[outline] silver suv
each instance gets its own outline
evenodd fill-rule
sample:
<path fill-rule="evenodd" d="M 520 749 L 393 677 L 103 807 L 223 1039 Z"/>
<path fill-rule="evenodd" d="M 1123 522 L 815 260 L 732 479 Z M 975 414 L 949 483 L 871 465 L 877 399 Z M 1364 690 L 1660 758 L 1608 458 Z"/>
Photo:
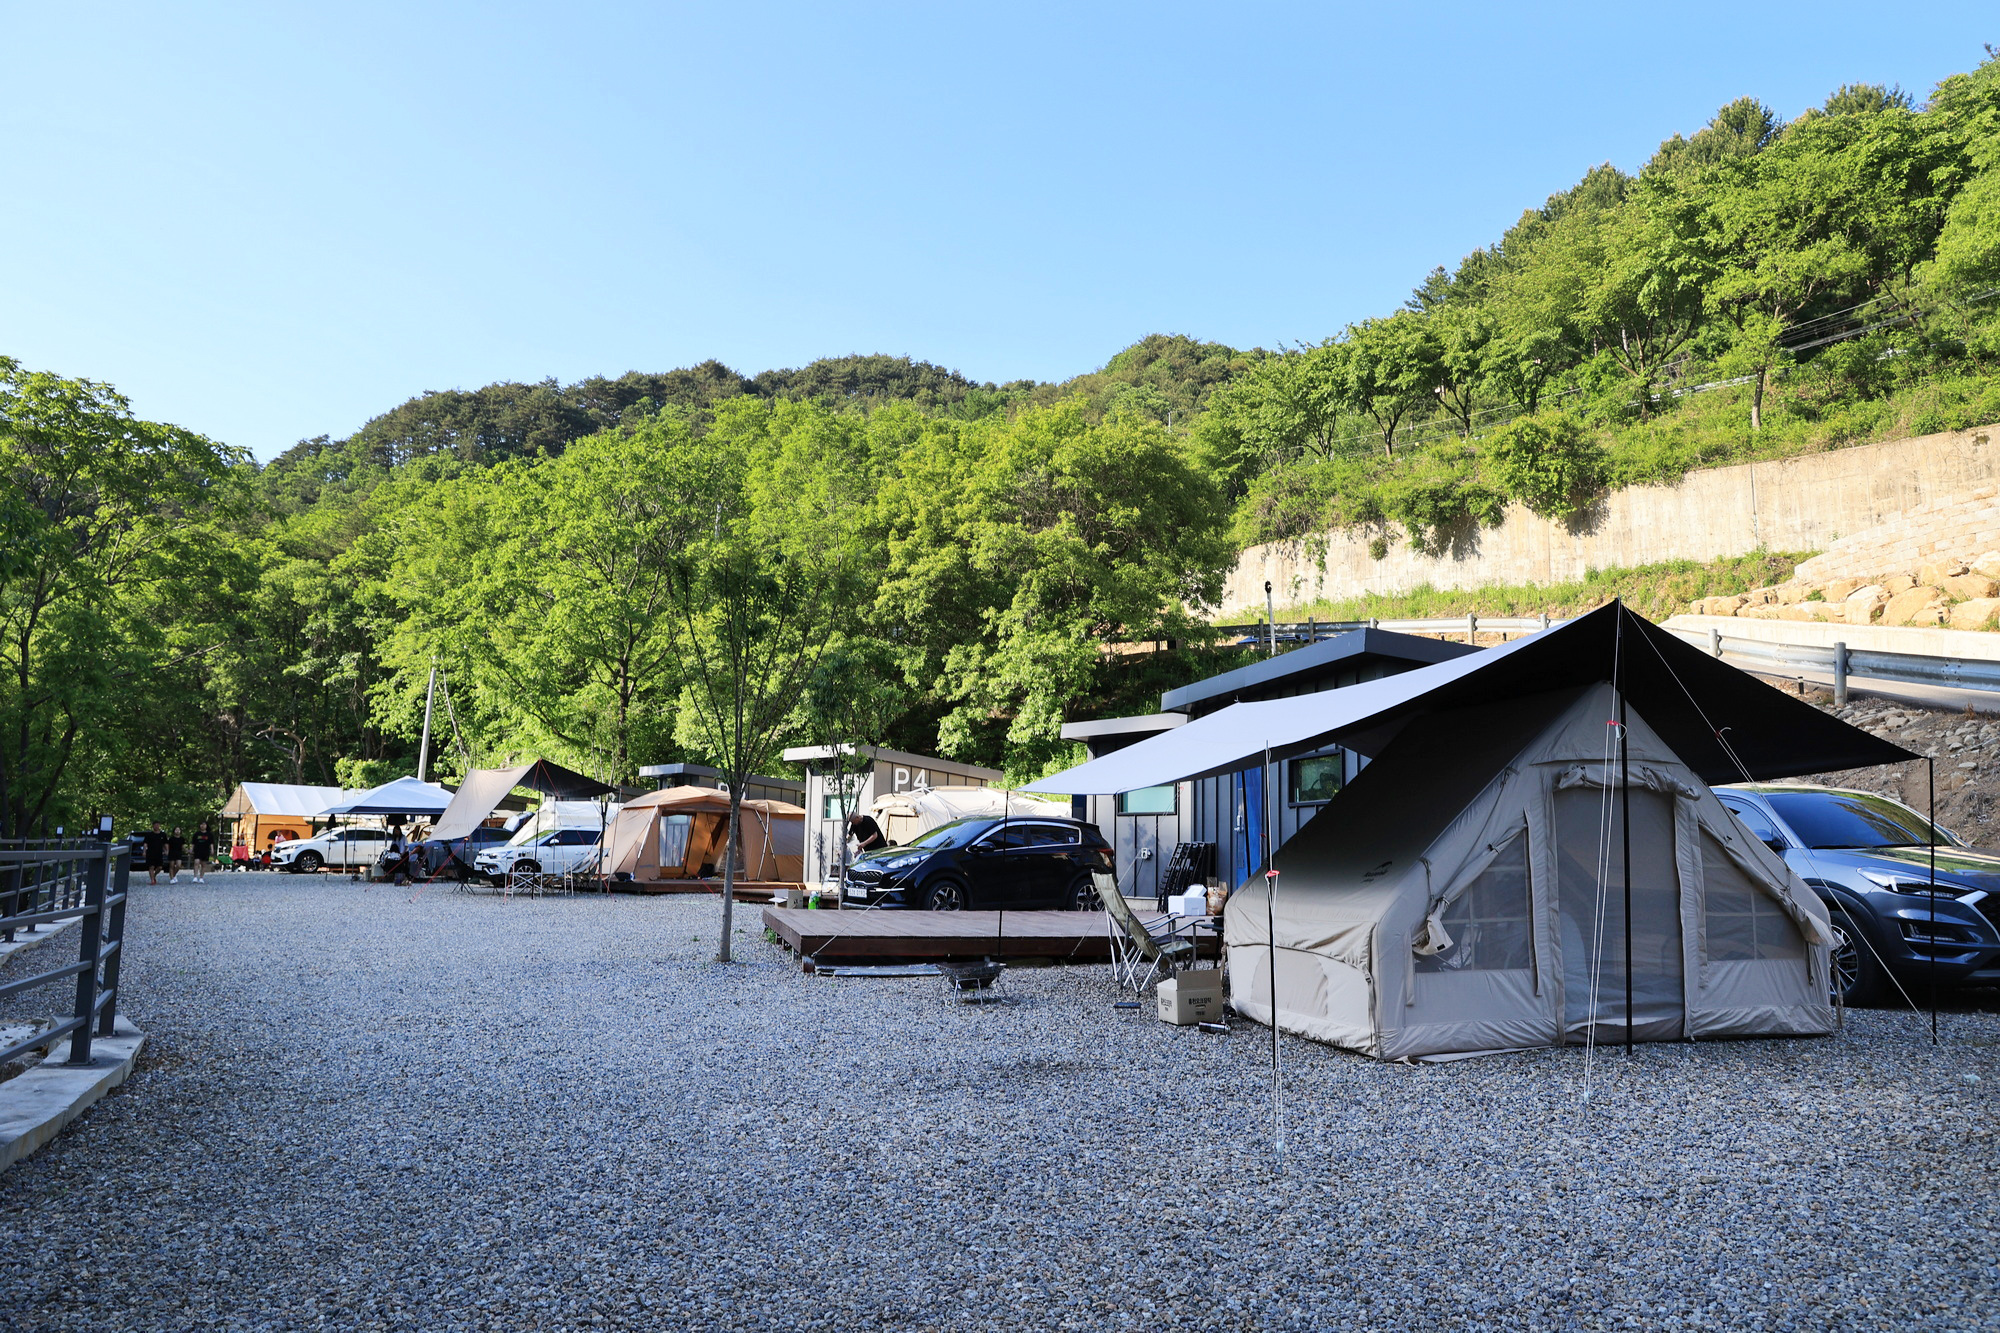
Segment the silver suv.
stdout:
<path fill-rule="evenodd" d="M 480 851 L 475 859 L 475 869 L 497 882 L 511 872 L 565 874 L 593 869 L 598 861 L 600 832 L 597 828 L 559 828 L 545 831 L 526 841 Z"/>

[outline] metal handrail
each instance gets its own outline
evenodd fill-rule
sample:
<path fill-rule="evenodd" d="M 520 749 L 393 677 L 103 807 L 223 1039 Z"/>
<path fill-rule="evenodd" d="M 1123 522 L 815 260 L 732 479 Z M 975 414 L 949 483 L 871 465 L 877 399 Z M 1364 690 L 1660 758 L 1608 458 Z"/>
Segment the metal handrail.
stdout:
<path fill-rule="evenodd" d="M 79 921 L 77 961 L 0 986 L 0 999 L 69 978 L 75 978 L 74 1002 L 69 1017 L 0 1049 L 0 1064 L 70 1037 L 69 1066 L 89 1066 L 93 1036 L 111 1036 L 115 1027 L 131 869 L 131 848 L 125 844 L 65 840 L 0 843 L 0 901 L 5 903 L 0 929 L 11 943 L 18 928 L 33 934 L 41 924 Z"/>

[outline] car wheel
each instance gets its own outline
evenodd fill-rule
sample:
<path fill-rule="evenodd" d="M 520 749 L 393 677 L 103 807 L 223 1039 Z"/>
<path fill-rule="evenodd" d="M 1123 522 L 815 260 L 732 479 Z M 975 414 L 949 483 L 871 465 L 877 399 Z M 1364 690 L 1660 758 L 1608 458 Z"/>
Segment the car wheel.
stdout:
<path fill-rule="evenodd" d="M 924 904 L 931 911 L 953 911 L 964 910 L 967 905 L 967 888 L 962 882 L 948 878 L 942 878 L 932 882 L 924 892 Z"/>
<path fill-rule="evenodd" d="M 512 867 L 513 872 L 532 874 L 540 873 L 541 867 L 537 861 L 524 859 L 516 862 Z"/>
<path fill-rule="evenodd" d="M 324 865 L 324 859 L 319 853 L 308 851 L 300 854 L 292 863 L 293 867 L 300 872 L 310 873 L 318 871 Z"/>
<path fill-rule="evenodd" d="M 1068 911 L 1092 911 L 1101 909 L 1102 902 L 1097 892 L 1093 877 L 1087 873 L 1079 876 L 1071 883 L 1065 897 L 1065 906 Z"/>
<path fill-rule="evenodd" d="M 1880 1002 L 1885 988 L 1883 967 L 1850 917 L 1845 913 L 1836 911 L 1830 915 L 1835 940 L 1831 953 L 1833 981 L 1841 996 L 1843 1005 L 1866 1006 Z"/>

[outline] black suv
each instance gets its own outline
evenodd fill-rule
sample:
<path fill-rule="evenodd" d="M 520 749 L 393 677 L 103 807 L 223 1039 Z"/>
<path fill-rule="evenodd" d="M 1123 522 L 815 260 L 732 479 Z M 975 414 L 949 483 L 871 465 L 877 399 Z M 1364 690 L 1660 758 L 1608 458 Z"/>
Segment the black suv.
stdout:
<path fill-rule="evenodd" d="M 1793 871 L 1825 901 L 1838 936 L 1834 953 L 1835 975 L 1849 1004 L 1910 1000 L 1924 1004 L 1933 976 L 1940 986 L 2000 984 L 2000 854 L 1969 848 L 1903 804 L 1871 793 L 1789 784 L 1749 784 L 1716 789 L 1716 794 L 1752 835 L 1780 853 Z M 1930 892 L 1931 847 L 1935 847 L 1937 896 Z"/>
<path fill-rule="evenodd" d="M 875 850 L 856 858 L 847 872 L 844 894 L 849 901 L 865 900 L 867 905 L 955 910 L 971 908 L 1056 908 L 1091 911 L 1099 905 L 1091 873 L 1113 871 L 1113 851 L 1095 825 L 1078 821 L 1036 817 L 980 817 L 955 820 L 926 832 L 907 845 Z"/>

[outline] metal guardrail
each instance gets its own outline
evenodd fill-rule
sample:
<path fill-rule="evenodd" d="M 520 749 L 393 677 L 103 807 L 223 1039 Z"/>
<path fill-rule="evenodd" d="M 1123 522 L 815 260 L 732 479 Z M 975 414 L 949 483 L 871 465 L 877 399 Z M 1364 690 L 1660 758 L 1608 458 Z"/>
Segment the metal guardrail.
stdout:
<path fill-rule="evenodd" d="M 1781 643 L 1723 635 L 1718 629 L 1708 630 L 1705 645 L 1713 656 L 1727 655 L 1757 663 L 1827 672 L 1832 678 L 1836 705 L 1846 704 L 1850 676 L 1906 684 L 1929 685 L 1981 691 L 2000 691 L 2000 661 L 1853 649 L 1840 641 L 1828 646 Z M 1699 631 L 1674 630 L 1684 638 L 1701 645 Z"/>
<path fill-rule="evenodd" d="M 1446 618 L 1281 622 L 1269 627 L 1265 622 L 1214 626 L 1224 636 L 1234 635 L 1259 643 L 1267 642 L 1267 636 L 1274 636 L 1278 643 L 1292 645 L 1314 642 L 1357 630 L 1373 628 L 1405 633 L 1440 634 L 1465 634 L 1469 643 L 1480 633 L 1508 635 L 1530 633 L 1565 623 L 1565 619 L 1548 617 L 1490 617 L 1471 614 L 1466 616 Z"/>
<path fill-rule="evenodd" d="M 71 1037 L 70 1066 L 89 1066 L 94 1035 L 110 1036 L 114 1030 L 131 866 L 130 846 L 125 845 L 60 838 L 55 840 L 10 840 L 0 844 L 0 902 L 5 904 L 0 921 L 0 937 L 12 943 L 20 931 L 32 935 L 44 926 L 80 920 L 77 961 L 0 986 L 0 999 L 75 977 L 75 998 L 69 1018 L 0 1049 L 0 1063 Z"/>
<path fill-rule="evenodd" d="M 1837 704 L 1845 704 L 1849 676 L 1890 682 L 2000 692 L 2000 661 L 1847 648 L 1843 642 L 1828 646 L 1782 643 L 1722 635 L 1719 630 L 1699 631 L 1671 629 L 1675 633 L 1720 657 L 1724 654 L 1754 662 L 1826 672 L 1832 676 Z M 1282 622 L 1270 626 L 1263 622 L 1214 626 L 1217 631 L 1261 645 L 1274 637 L 1278 644 L 1295 647 L 1368 627 L 1407 633 L 1463 634 L 1470 643 L 1481 633 L 1506 635 L 1531 633 L 1567 622 L 1547 616 L 1518 618 L 1484 617 L 1476 615 L 1449 618 Z"/>

